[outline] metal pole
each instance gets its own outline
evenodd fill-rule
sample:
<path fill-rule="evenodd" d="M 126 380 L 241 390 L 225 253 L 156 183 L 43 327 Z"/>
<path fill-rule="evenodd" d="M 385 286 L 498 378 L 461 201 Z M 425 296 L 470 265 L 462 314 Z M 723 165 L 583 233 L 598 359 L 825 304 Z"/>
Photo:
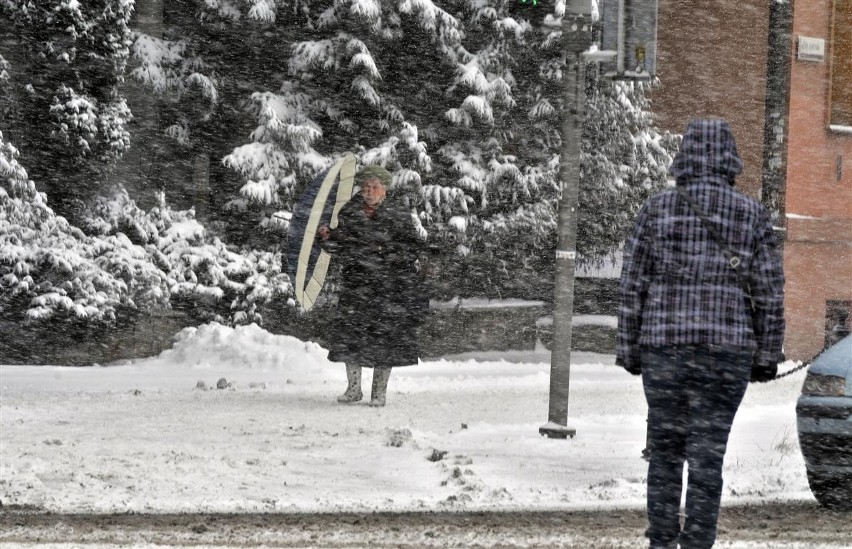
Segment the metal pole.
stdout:
<path fill-rule="evenodd" d="M 616 70 L 618 74 L 623 74 L 625 71 L 625 43 L 625 34 L 624 30 L 625 22 L 625 0 L 619 0 L 618 15 L 618 23 L 617 30 L 618 34 L 617 43 L 617 47 Z"/>
<path fill-rule="evenodd" d="M 576 261 L 576 242 L 582 130 L 585 114 L 585 65 L 582 54 L 591 45 L 591 0 L 569 0 L 562 23 L 563 42 L 567 65 L 563 93 L 565 111 L 561 127 L 562 147 L 560 158 L 561 195 L 558 214 L 558 234 L 554 288 L 553 341 L 551 363 L 548 423 L 539 428 L 539 433 L 550 438 L 565 438 L 575 436 L 576 430 L 567 426 L 573 305 L 574 299 L 574 276 Z"/>

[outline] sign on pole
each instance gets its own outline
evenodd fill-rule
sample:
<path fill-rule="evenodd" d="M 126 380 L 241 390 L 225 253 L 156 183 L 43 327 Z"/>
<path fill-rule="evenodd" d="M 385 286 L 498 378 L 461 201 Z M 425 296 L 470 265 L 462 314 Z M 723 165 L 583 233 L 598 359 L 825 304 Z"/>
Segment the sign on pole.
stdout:
<path fill-rule="evenodd" d="M 640 80 L 648 80 L 654 77 L 656 73 L 657 0 L 603 0 L 601 12 L 602 31 L 601 40 L 601 50 L 612 51 L 616 54 L 612 60 L 603 62 L 601 68 L 604 76 L 617 79 Z"/>

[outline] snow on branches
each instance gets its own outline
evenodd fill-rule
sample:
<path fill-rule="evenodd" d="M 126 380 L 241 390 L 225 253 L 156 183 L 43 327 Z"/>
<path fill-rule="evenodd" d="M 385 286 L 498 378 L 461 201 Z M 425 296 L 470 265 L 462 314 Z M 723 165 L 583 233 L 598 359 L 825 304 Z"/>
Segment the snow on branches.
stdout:
<path fill-rule="evenodd" d="M 106 271 L 99 263 L 127 243 L 103 241 L 86 237 L 82 232 L 54 213 L 47 205 L 45 195 L 38 192 L 24 169 L 17 162 L 17 150 L 4 140 L 0 132 L 0 310 L 3 318 L 17 320 L 41 320 L 53 317 L 102 320 L 114 320 L 117 308 L 130 303 L 131 299 L 126 281 L 115 273 Z"/>
<path fill-rule="evenodd" d="M 149 86 L 158 93 L 173 91 L 179 96 L 193 89 L 199 90 L 202 96 L 211 103 L 216 103 L 219 99 L 216 76 L 204 73 L 209 69 L 206 64 L 199 56 L 187 56 L 187 41 L 171 41 L 139 33 L 135 38 L 132 51 L 135 65 L 130 74 L 139 81 Z"/>
<path fill-rule="evenodd" d="M 130 136 L 125 127 L 125 122 L 131 118 L 131 112 L 123 99 L 103 104 L 89 96 L 77 94 L 73 89 L 61 84 L 55 95 L 49 111 L 54 121 L 54 128 L 50 136 L 78 151 L 76 157 L 79 161 L 98 152 L 101 160 L 107 161 L 120 157 L 129 147 Z"/>
<path fill-rule="evenodd" d="M 148 212 L 141 211 L 123 189 L 119 188 L 112 197 L 102 196 L 90 205 L 81 230 L 54 213 L 47 205 L 47 197 L 38 191 L 17 159 L 17 150 L 0 134 L 0 309 L 2 318 L 15 321 L 67 319 L 85 322 L 108 322 L 116 320 L 124 309 L 149 310 L 187 304 L 200 311 L 203 319 L 229 323 L 262 322 L 259 308 L 275 298 L 287 300 L 292 293 L 288 276 L 283 272 L 280 254 L 261 251 L 235 251 L 207 233 L 191 211 L 174 211 L 169 208 L 162 197 L 159 205 Z"/>
<path fill-rule="evenodd" d="M 22 159 L 30 170 L 30 174 L 51 197 L 51 205 L 64 215 L 72 215 L 75 203 L 93 193 L 102 176 L 129 147 L 130 137 L 127 127 L 132 115 L 121 93 L 132 40 L 129 24 L 134 8 L 134 0 L 103 0 L 96 2 L 81 2 L 74 0 L 15 1 L 9 0 L 0 5 L 4 27 L 9 27 L 3 47 L 7 62 L 16 63 L 11 68 L 7 66 L 0 90 L 5 108 L 2 115 L 5 130 L 27 146 L 21 151 Z"/>
<path fill-rule="evenodd" d="M 252 203 L 268 206 L 281 206 L 280 196 L 284 196 L 287 204 L 292 204 L 294 192 L 298 180 L 307 178 L 330 165 L 331 161 L 316 153 L 312 145 L 322 137 L 322 129 L 308 117 L 310 105 L 308 96 L 293 88 L 285 87 L 280 94 L 267 92 L 253 94 L 252 99 L 259 124 L 252 134 L 253 142 L 237 147 L 222 160 L 224 164 L 245 176 L 247 180 L 240 190 L 241 197 Z"/>
<path fill-rule="evenodd" d="M 448 265 L 465 256 L 464 268 L 476 273 L 470 284 L 500 284 L 507 278 L 523 278 L 532 257 L 549 257 L 559 195 L 560 114 L 563 110 L 561 88 L 565 66 L 558 31 L 542 32 L 509 2 L 405 0 L 189 0 L 154 29 L 134 34 L 131 75 L 161 96 L 152 101 L 167 123 L 160 127 L 171 140 L 160 148 L 208 155 L 229 169 L 208 171 L 210 206 L 225 204 L 223 210 L 209 212 L 227 237 L 271 250 L 278 250 L 302 188 L 340 155 L 351 151 L 362 165 L 379 164 L 393 172 L 391 191 L 403 196 L 424 233 L 444 249 Z M 590 106 L 583 146 L 580 248 L 586 258 L 604 255 L 616 248 L 637 203 L 664 180 L 671 144 L 654 129 L 642 87 L 605 87 L 591 78 L 587 85 Z M 237 251 L 218 241 L 189 214 L 170 211 L 163 203 L 156 212 L 135 211 L 113 196 L 108 202 L 123 211 L 121 224 L 103 210 L 89 232 L 103 238 L 124 235 L 165 274 L 167 294 L 206 303 L 222 317 L 251 309 L 243 300 L 267 293 L 248 289 L 247 280 L 276 280 L 269 288 L 286 286 L 275 267 L 263 272 L 255 265 L 276 263 L 259 257 L 262 252 Z M 87 162 L 94 147 L 118 155 L 126 142 L 119 126 L 130 117 L 121 105 L 65 79 L 54 79 L 48 90 L 55 142 Z M 60 9 L 78 37 L 97 34 L 91 14 L 67 0 Z M 46 54 L 60 66 L 79 59 L 79 49 L 56 46 Z M 566 5 L 561 1 L 549 4 L 549 19 L 562 17 Z M 117 60 L 123 38 L 112 42 Z M 125 7 L 131 0 L 106 2 Z M 0 88 L 5 85 L 0 62 Z M 112 117 L 110 129 L 101 122 Z M 128 295 L 143 295 L 129 287 Z"/>
<path fill-rule="evenodd" d="M 287 274 L 283 271 L 281 253 L 253 250 L 236 250 L 227 246 L 218 238 L 210 234 L 196 219 L 193 210 L 177 211 L 166 205 L 164 194 L 159 194 L 159 204 L 147 212 L 140 210 L 124 189 L 120 188 L 112 196 L 100 198 L 91 208 L 87 222 L 87 229 L 102 238 L 119 237 L 128 238 L 144 252 L 144 258 L 149 265 L 156 266 L 162 279 L 168 305 L 176 307 L 189 306 L 204 320 L 213 320 L 228 324 L 263 323 L 259 308 L 277 298 L 284 300 L 290 299 L 292 288 Z"/>

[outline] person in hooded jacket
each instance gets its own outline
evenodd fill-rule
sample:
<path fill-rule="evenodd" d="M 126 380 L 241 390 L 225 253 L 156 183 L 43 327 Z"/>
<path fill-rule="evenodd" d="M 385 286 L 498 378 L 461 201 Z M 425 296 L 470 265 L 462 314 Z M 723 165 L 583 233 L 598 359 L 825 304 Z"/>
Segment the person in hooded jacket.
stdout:
<path fill-rule="evenodd" d="M 783 303 L 784 277 L 782 259 L 767 210 L 756 201 L 732 188 L 742 168 L 731 127 L 724 120 L 694 120 L 689 124 L 671 168 L 678 188 L 665 190 L 649 198 L 642 207 L 625 248 L 623 268 L 620 280 L 616 362 L 632 374 L 641 375 L 648 408 L 648 438 L 650 449 L 647 488 L 648 537 L 652 548 L 710 549 L 715 542 L 722 487 L 722 466 L 731 426 L 749 381 L 769 381 L 777 374 L 777 364 L 783 360 L 782 343 L 785 329 Z M 712 235 L 681 192 L 685 190 L 710 221 L 717 235 Z M 684 526 L 679 517 L 684 462 L 688 463 Z M 722 251 L 717 236 L 739 261 L 739 276 Z M 743 279 L 748 281 L 750 300 Z"/>
<path fill-rule="evenodd" d="M 338 226 L 332 230 L 327 226 L 319 227 L 318 234 L 322 247 L 332 255 L 341 266 L 338 305 L 328 338 L 329 360 L 346 363 L 347 390 L 336 400 L 347 405 L 362 400 L 361 380 L 363 367 L 373 368 L 370 406 L 385 406 L 387 386 L 392 367 L 416 364 L 419 356 L 418 328 L 428 309 L 428 294 L 425 290 L 418 262 L 426 244 L 418 236 L 410 213 L 386 199 L 391 177 L 390 172 L 379 166 L 367 166 L 354 176 L 361 192 L 342 208 L 338 216 Z"/>

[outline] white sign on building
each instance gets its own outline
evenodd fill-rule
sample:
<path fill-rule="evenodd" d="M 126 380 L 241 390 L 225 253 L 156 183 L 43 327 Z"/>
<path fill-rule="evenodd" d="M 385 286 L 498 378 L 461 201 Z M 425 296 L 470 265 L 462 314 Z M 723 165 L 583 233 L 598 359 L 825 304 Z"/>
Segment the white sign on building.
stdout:
<path fill-rule="evenodd" d="M 823 62 L 825 61 L 825 40 L 823 39 L 801 36 L 798 37 L 797 59 L 799 60 Z"/>

